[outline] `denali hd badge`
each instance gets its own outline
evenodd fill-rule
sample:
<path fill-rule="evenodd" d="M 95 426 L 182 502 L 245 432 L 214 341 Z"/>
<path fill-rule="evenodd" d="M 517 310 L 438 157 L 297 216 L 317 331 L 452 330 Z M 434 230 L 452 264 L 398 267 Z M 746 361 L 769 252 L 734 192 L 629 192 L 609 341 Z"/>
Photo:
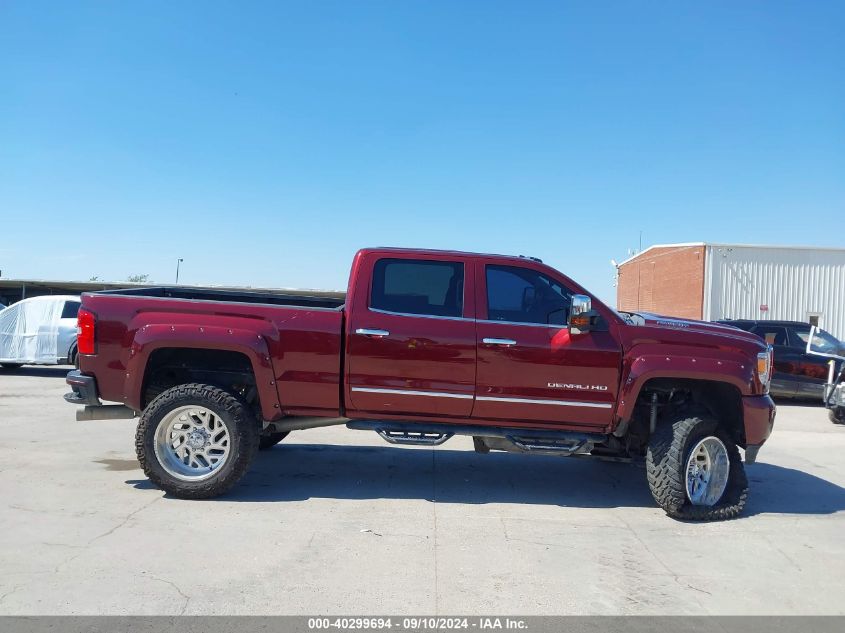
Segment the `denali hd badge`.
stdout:
<path fill-rule="evenodd" d="M 550 388 L 555 388 L 571 390 L 592 391 L 606 391 L 609 387 L 605 385 L 587 385 L 553 382 L 548 382 L 547 385 Z"/>

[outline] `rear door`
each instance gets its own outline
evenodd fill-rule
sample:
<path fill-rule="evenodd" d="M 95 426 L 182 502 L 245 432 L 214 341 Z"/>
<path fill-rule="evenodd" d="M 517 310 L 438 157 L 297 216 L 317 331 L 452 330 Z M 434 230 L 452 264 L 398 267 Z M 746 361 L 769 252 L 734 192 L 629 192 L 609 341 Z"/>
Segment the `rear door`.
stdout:
<path fill-rule="evenodd" d="M 479 266 L 476 279 L 479 316 L 476 336 L 478 351 L 476 402 L 472 417 L 510 423 L 519 421 L 542 422 L 559 427 L 606 427 L 611 421 L 617 396 L 621 364 L 621 346 L 608 331 L 595 331 L 571 337 L 567 325 L 572 292 L 562 281 L 532 267 L 487 264 Z"/>
<path fill-rule="evenodd" d="M 347 401 L 356 414 L 422 415 L 468 417 L 473 408 L 476 358 L 474 300 L 466 282 L 471 263 L 462 257 L 447 258 L 428 256 L 392 256 L 379 256 L 373 261 L 369 287 L 350 310 L 347 343 Z"/>

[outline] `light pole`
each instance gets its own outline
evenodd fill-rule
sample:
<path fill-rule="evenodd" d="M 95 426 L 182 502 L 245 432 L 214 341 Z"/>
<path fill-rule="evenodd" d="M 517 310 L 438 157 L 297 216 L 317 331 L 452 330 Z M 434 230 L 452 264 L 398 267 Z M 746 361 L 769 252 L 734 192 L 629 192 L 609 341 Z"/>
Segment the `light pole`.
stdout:
<path fill-rule="evenodd" d="M 179 277 L 180 265 L 183 261 L 183 258 L 179 258 L 177 259 L 176 278 L 176 285 L 178 285 L 179 281 Z"/>

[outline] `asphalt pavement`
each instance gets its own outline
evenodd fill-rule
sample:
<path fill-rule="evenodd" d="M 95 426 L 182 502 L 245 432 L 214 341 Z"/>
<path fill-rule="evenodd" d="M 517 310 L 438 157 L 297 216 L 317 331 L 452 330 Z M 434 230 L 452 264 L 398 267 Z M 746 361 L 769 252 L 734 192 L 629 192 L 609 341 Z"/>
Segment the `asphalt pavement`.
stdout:
<path fill-rule="evenodd" d="M 337 427 L 294 432 L 283 443 L 261 455 L 240 485 L 221 499 L 188 502 L 166 496 L 145 479 L 133 455 L 134 420 L 76 422 L 73 407 L 63 401 L 65 368 L 25 368 L 0 374 L 0 614 L 424 614 L 845 614 L 845 426 L 831 425 L 822 407 L 780 403 L 774 434 L 749 470 L 751 496 L 743 518 L 723 523 L 683 523 L 667 518 L 651 499 L 642 465 L 499 453 L 475 454 L 469 438 L 454 438 L 439 448 L 398 448 L 385 443 L 373 433 Z"/>

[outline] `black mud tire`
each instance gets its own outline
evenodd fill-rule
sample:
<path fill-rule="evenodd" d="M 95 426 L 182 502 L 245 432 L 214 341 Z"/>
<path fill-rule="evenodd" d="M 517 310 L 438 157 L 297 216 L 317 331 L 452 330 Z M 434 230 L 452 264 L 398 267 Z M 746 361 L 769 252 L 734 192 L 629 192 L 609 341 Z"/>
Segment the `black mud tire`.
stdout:
<path fill-rule="evenodd" d="M 746 503 L 748 491 L 748 482 L 738 448 L 716 421 L 704 415 L 681 416 L 673 420 L 667 420 L 656 429 L 649 442 L 646 458 L 646 466 L 648 483 L 655 501 L 670 517 L 681 520 L 700 521 L 715 521 L 731 519 L 740 515 Z M 730 468 L 727 486 L 720 500 L 714 506 L 693 505 L 686 495 L 686 464 L 690 452 L 697 442 L 708 436 L 714 436 L 720 439 L 727 449 L 730 462 Z"/>
<path fill-rule="evenodd" d="M 220 388 L 205 384 L 189 383 L 173 387 L 160 394 L 144 409 L 137 427 L 135 441 L 137 458 L 146 476 L 157 486 L 175 497 L 183 499 L 206 499 L 216 497 L 230 490 L 243 476 L 257 453 L 260 435 L 260 424 L 250 407 L 235 395 Z M 158 426 L 169 412 L 178 407 L 188 405 L 199 405 L 211 410 L 222 418 L 229 430 L 231 445 L 229 459 L 211 478 L 200 481 L 184 481 L 167 472 L 160 463 L 155 453 L 155 437 Z"/>
<path fill-rule="evenodd" d="M 836 408 L 829 409 L 828 414 L 830 421 L 835 424 L 845 425 L 845 407 L 838 407 Z"/>
<path fill-rule="evenodd" d="M 21 368 L 23 365 L 23 363 L 0 363 L 0 367 L 7 370 L 13 370 Z"/>
<path fill-rule="evenodd" d="M 283 440 L 289 435 L 289 431 L 282 432 L 264 433 L 260 435 L 259 450 L 266 450 L 271 448 Z"/>

